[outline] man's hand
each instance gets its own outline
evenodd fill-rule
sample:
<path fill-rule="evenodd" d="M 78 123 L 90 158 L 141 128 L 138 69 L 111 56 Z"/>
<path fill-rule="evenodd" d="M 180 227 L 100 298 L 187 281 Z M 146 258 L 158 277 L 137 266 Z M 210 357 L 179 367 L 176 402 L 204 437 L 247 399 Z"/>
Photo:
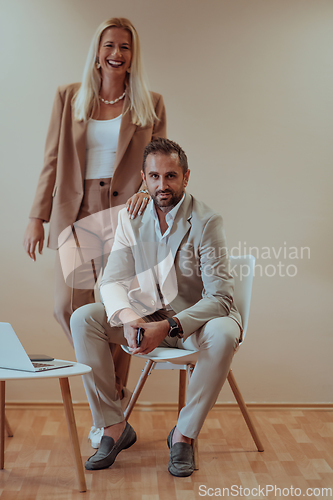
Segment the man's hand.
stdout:
<path fill-rule="evenodd" d="M 124 324 L 124 335 L 127 341 L 128 345 L 132 352 L 137 349 L 137 334 L 139 326 L 140 326 L 145 329 L 145 327 L 146 323 L 140 318 L 139 319 L 134 321 L 134 322 Z"/>
<path fill-rule="evenodd" d="M 118 316 L 124 327 L 124 335 L 131 350 L 132 354 L 148 354 L 160 344 L 168 334 L 169 330 L 169 324 L 167 320 L 156 322 L 151 322 L 147 323 L 132 310 L 127 307 L 119 312 Z M 137 347 L 137 333 L 139 327 L 143 327 L 144 331 L 143 339 L 140 347 Z"/>
<path fill-rule="evenodd" d="M 156 322 L 145 323 L 141 320 L 139 321 L 135 321 L 130 324 L 130 326 L 133 330 L 135 347 L 133 344 L 128 346 L 132 349 L 132 354 L 147 354 L 154 350 L 164 339 L 168 335 L 169 329 L 169 324 L 167 320 Z M 137 331 L 139 327 L 143 327 L 145 331 L 144 332 L 143 339 L 139 347 L 136 346 Z"/>
<path fill-rule="evenodd" d="M 137 345 L 136 343 L 137 335 L 137 330 L 139 326 L 144 326 L 146 324 L 142 318 L 136 314 L 133 310 L 129 308 L 125 308 L 118 313 L 118 317 L 123 324 L 124 331 L 124 335 L 131 350 L 136 349 Z M 133 326 L 134 324 L 138 326 Z"/>

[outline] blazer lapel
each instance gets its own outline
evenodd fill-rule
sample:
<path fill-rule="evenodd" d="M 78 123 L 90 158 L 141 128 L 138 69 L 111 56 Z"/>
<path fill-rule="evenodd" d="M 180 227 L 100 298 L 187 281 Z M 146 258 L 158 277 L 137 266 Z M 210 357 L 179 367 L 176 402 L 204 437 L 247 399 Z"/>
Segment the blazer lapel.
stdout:
<path fill-rule="evenodd" d="M 184 237 L 191 227 L 192 207 L 192 197 L 186 193 L 185 198 L 183 202 L 176 215 L 169 238 L 169 245 L 171 249 L 174 260 L 178 249 Z"/>
<path fill-rule="evenodd" d="M 119 165 L 121 161 L 132 138 L 137 126 L 132 123 L 132 115 L 130 109 L 130 100 L 127 92 L 124 101 L 124 110 L 129 109 L 126 113 L 122 115 L 118 142 L 115 159 L 114 172 Z"/>
<path fill-rule="evenodd" d="M 85 171 L 86 147 L 86 141 L 87 121 L 82 121 L 78 122 L 79 121 L 72 120 L 73 126 L 73 141 L 77 155 L 79 165 L 80 165 L 82 180 L 84 179 Z"/>
<path fill-rule="evenodd" d="M 156 257 L 157 259 L 156 250 L 155 222 L 155 220 L 151 213 L 151 201 L 148 205 L 144 213 L 139 231 L 140 236 L 139 240 L 142 246 L 141 249 L 144 261 L 146 265 L 146 269 L 153 268 L 156 264 Z"/>
<path fill-rule="evenodd" d="M 154 283 L 157 276 L 160 278 L 160 285 L 162 293 L 170 304 L 177 294 L 177 278 L 174 263 L 178 249 L 184 237 L 191 228 L 192 197 L 186 194 L 184 201 L 176 215 L 171 232 L 169 236 L 169 243 L 166 249 L 166 253 L 162 262 L 157 262 L 157 246 L 155 232 L 155 220 L 150 211 L 150 203 L 145 211 L 139 229 L 139 236 L 138 241 L 140 245 L 140 251 L 142 258 L 142 264 L 144 269 L 151 269 L 154 274 Z"/>
<path fill-rule="evenodd" d="M 162 306 L 156 285 L 156 269 L 157 259 L 155 229 L 155 220 L 150 211 L 150 205 L 148 205 L 142 218 L 140 227 L 139 228 L 139 238 L 137 239 L 141 261 L 141 265 L 144 272 L 139 282 L 144 280 L 146 285 L 148 284 L 148 288 L 142 288 L 149 290 L 150 296 L 153 297 L 153 302 L 154 310 L 162 309 Z"/>
<path fill-rule="evenodd" d="M 185 236 L 191 228 L 191 222 L 192 200 L 191 196 L 186 194 L 183 202 L 177 213 L 176 217 L 173 223 L 172 230 L 169 236 L 169 245 L 168 243 L 169 252 L 164 261 L 160 265 L 160 270 L 159 274 L 161 277 L 161 291 L 164 298 L 165 302 L 171 304 L 178 294 L 178 287 L 177 272 L 175 266 L 175 261 L 177 252 Z"/>

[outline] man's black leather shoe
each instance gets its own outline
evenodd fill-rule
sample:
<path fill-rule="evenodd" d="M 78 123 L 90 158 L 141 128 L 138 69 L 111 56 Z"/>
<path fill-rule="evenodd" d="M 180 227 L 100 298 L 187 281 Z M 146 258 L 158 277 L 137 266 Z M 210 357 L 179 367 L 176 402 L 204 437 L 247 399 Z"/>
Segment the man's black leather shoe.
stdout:
<path fill-rule="evenodd" d="M 167 443 L 170 450 L 170 457 L 168 467 L 169 472 L 174 476 L 179 477 L 185 477 L 189 476 L 193 473 L 194 469 L 194 454 L 192 445 L 182 442 L 178 442 L 172 445 L 172 439 L 174 432 L 175 426 L 171 431 L 167 439 Z"/>
<path fill-rule="evenodd" d="M 119 452 L 132 446 L 136 441 L 137 437 L 135 432 L 131 425 L 127 422 L 124 430 L 122 434 L 115 444 L 113 437 L 106 436 L 102 436 L 101 443 L 99 448 L 97 452 L 88 459 L 85 464 L 85 468 L 88 470 L 98 470 L 107 468 L 111 466 L 114 462 Z"/>

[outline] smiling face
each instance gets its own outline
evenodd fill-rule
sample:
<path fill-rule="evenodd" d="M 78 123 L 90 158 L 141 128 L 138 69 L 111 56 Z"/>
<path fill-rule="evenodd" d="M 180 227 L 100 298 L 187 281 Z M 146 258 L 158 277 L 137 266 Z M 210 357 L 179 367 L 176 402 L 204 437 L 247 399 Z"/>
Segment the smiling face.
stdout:
<path fill-rule="evenodd" d="M 173 153 L 169 155 L 161 153 L 149 154 L 146 159 L 145 169 L 145 173 L 141 172 L 142 176 L 146 183 L 148 191 L 156 206 L 164 212 L 168 212 L 181 200 L 188 182 L 190 171 L 183 173 L 183 169 L 179 164 L 178 153 Z"/>
<path fill-rule="evenodd" d="M 101 72 L 102 78 L 108 75 L 116 75 L 123 76 L 124 80 L 127 72 L 131 65 L 132 53 L 132 44 L 131 35 L 129 31 L 125 29 L 114 27 L 112 27 L 105 30 L 101 38 L 98 54 L 98 59 L 101 66 L 100 70 Z"/>

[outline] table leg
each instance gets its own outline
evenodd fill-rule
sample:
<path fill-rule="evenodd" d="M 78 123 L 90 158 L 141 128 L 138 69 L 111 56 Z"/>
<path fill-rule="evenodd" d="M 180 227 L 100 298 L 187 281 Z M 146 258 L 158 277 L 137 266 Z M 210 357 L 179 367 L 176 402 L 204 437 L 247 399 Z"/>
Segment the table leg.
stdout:
<path fill-rule="evenodd" d="M 13 431 L 12 431 L 8 420 L 6 416 L 5 417 L 5 427 L 7 434 L 8 437 L 13 437 Z"/>
<path fill-rule="evenodd" d="M 5 431 L 5 381 L 0 381 L 0 469 L 4 469 L 4 451 Z"/>
<path fill-rule="evenodd" d="M 70 388 L 68 378 L 59 378 L 62 395 L 65 411 L 69 434 L 73 451 L 76 469 L 77 477 L 79 485 L 79 492 L 86 492 L 86 484 L 82 460 L 76 426 L 75 417 L 73 409 Z"/>

